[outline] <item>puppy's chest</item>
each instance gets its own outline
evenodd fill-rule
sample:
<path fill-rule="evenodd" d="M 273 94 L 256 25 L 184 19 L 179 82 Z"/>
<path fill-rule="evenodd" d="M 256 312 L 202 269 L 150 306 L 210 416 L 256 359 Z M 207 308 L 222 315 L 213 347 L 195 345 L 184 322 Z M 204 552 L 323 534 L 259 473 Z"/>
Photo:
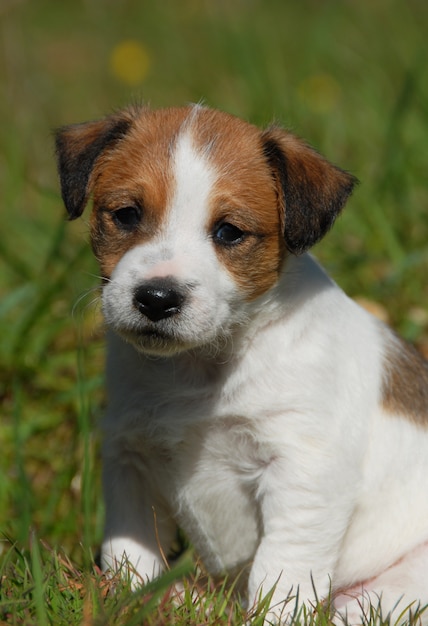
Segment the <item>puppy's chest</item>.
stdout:
<path fill-rule="evenodd" d="M 258 423 L 245 416 L 213 411 L 210 401 L 202 401 L 196 405 L 192 402 L 179 403 L 164 407 L 160 415 L 149 410 L 140 423 L 140 429 L 131 446 L 136 446 L 138 452 L 151 475 L 161 477 L 159 488 L 171 500 L 178 498 L 179 502 L 194 500 L 201 502 L 220 492 L 223 500 L 233 493 L 235 499 L 252 497 L 265 469 L 275 454 L 270 445 L 261 442 L 258 431 Z"/>
<path fill-rule="evenodd" d="M 118 438 L 126 447 L 126 458 L 136 460 L 146 483 L 164 501 L 171 514 L 185 531 L 210 570 L 216 572 L 240 566 L 253 557 L 260 537 L 259 509 L 260 482 L 275 453 L 267 442 L 263 442 L 263 424 L 248 398 L 245 383 L 228 380 L 227 390 L 221 378 L 198 371 L 192 380 L 180 376 L 180 370 L 176 369 L 171 376 L 154 377 L 152 369 L 138 390 L 123 396 L 122 418 L 110 410 L 109 423 Z"/>

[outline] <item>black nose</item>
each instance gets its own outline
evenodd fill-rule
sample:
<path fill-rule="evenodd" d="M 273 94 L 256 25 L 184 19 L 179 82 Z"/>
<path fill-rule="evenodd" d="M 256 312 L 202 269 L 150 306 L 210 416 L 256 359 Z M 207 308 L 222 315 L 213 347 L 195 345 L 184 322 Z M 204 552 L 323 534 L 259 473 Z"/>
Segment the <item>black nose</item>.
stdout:
<path fill-rule="evenodd" d="M 134 306 L 151 321 L 156 322 L 179 313 L 185 298 L 182 292 L 180 292 L 176 284 L 170 280 L 161 278 L 163 279 L 154 279 L 139 286 L 134 293 Z"/>

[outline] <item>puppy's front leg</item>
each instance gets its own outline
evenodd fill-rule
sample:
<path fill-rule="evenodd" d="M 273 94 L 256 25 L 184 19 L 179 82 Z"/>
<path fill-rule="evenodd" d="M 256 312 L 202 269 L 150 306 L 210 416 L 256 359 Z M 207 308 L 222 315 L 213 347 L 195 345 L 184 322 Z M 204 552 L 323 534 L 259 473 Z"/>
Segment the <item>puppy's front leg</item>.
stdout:
<path fill-rule="evenodd" d="M 103 570 L 119 571 L 129 577 L 134 587 L 144 583 L 160 574 L 164 567 L 163 554 L 167 554 L 176 536 L 176 525 L 163 506 L 152 493 L 149 481 L 140 468 L 133 461 L 131 454 L 126 459 L 110 457 L 104 459 L 103 476 L 103 483 L 106 512 L 105 530 L 101 556 Z"/>
<path fill-rule="evenodd" d="M 337 481 L 332 490 L 326 475 L 331 473 L 328 469 L 321 471 L 319 465 L 308 462 L 298 465 L 290 461 L 276 458 L 267 466 L 259 489 L 262 537 L 254 559 L 249 579 L 249 602 L 253 602 L 260 594 L 265 595 L 275 588 L 271 601 L 271 611 L 268 618 L 274 623 L 288 623 L 295 609 L 297 598 L 299 606 L 304 602 L 309 609 L 330 595 L 330 576 L 334 571 L 340 546 L 346 527 L 352 505 L 345 492 Z"/>

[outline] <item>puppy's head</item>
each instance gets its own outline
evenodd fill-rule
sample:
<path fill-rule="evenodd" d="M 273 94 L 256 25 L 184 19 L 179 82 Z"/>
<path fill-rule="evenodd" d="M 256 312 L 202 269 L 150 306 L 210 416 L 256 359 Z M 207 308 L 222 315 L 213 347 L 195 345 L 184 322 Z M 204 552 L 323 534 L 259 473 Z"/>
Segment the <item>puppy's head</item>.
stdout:
<path fill-rule="evenodd" d="M 264 131 L 227 114 L 197 106 L 153 111 L 147 108 L 130 108 L 102 120 L 63 128 L 57 132 L 57 151 L 63 199 L 71 220 L 81 215 L 88 200 L 92 195 L 91 236 L 93 249 L 99 261 L 103 278 L 103 307 L 107 323 L 139 349 L 151 354 L 169 354 L 212 343 L 243 321 L 251 305 L 276 285 L 287 253 L 301 254 L 323 237 L 341 210 L 355 183 L 352 176 L 329 163 L 311 148 L 288 132 L 275 127 Z"/>

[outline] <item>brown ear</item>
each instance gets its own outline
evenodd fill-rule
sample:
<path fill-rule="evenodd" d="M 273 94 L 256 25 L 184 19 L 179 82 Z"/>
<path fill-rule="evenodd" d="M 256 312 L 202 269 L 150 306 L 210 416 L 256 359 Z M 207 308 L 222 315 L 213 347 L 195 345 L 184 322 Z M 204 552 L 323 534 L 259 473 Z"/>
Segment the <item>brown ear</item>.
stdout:
<path fill-rule="evenodd" d="M 90 192 L 90 176 L 96 160 L 105 149 L 112 146 L 126 134 L 132 122 L 131 117 L 122 112 L 97 121 L 68 126 L 58 129 L 55 134 L 57 161 L 61 187 L 62 197 L 70 219 L 75 219 L 81 215 L 88 200 Z"/>
<path fill-rule="evenodd" d="M 279 188 L 279 193 L 282 205 L 281 209 L 284 213 L 284 237 L 288 250 L 296 254 L 304 252 L 321 239 L 330 228 L 345 204 L 357 181 L 355 177 L 331 164 L 312 148 L 293 135 L 279 128 L 270 128 L 262 134 L 264 152 L 272 169 Z"/>

